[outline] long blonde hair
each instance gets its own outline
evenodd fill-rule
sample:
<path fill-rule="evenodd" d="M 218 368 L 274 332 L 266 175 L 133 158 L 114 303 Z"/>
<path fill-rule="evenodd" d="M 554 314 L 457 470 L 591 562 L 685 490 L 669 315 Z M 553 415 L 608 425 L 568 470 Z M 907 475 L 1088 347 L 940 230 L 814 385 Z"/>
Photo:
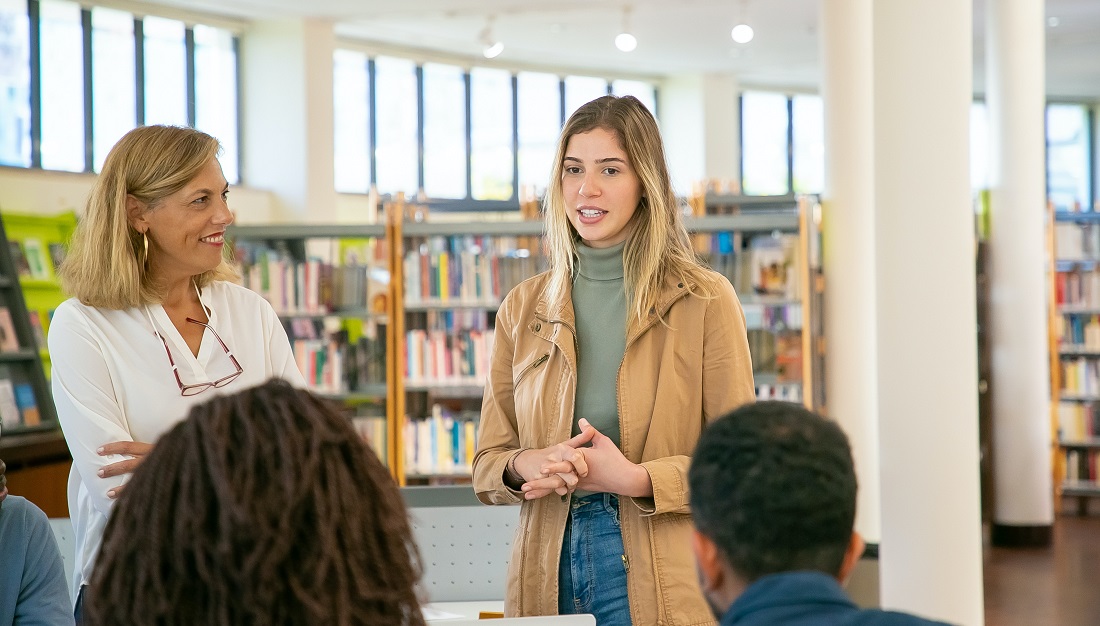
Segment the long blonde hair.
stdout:
<path fill-rule="evenodd" d="M 692 249 L 673 190 L 658 126 L 653 116 L 639 100 L 632 96 L 617 97 L 608 95 L 596 99 L 582 106 L 567 120 L 560 137 L 550 180 L 544 201 L 551 269 L 547 294 L 551 301 L 560 298 L 574 275 L 579 236 L 569 221 L 562 186 L 564 159 L 569 140 L 575 135 L 599 128 L 614 133 L 639 178 L 643 192 L 641 201 L 632 218 L 633 229 L 624 246 L 624 277 L 632 315 L 642 322 L 657 303 L 663 284 L 670 275 L 678 278 L 693 293 L 706 297 L 712 296 L 705 268 L 699 263 Z"/>
<path fill-rule="evenodd" d="M 84 213 L 75 230 L 69 252 L 58 273 L 64 291 L 89 306 L 111 309 L 124 309 L 162 301 L 164 295 L 156 280 L 145 269 L 145 246 L 142 235 L 130 225 L 126 211 L 127 195 L 133 196 L 152 210 L 165 198 L 185 187 L 222 149 L 217 139 L 203 132 L 185 127 L 156 125 L 135 128 L 124 135 L 108 153 L 101 172 L 93 184 Z M 237 274 L 224 258 L 218 267 L 193 278 L 200 288 L 216 280 L 236 280 Z"/>

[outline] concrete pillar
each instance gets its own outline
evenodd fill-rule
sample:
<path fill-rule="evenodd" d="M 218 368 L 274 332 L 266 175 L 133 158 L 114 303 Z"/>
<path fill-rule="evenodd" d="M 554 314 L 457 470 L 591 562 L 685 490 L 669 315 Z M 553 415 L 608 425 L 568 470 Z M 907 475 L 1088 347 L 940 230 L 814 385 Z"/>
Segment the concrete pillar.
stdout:
<path fill-rule="evenodd" d="M 272 190 L 275 195 L 276 219 L 299 222 L 333 222 L 336 217 L 336 194 L 334 185 L 333 90 L 333 57 L 335 38 L 332 22 L 316 19 L 260 21 L 251 25 L 241 36 L 243 159 L 243 181 L 249 186 Z"/>
<path fill-rule="evenodd" d="M 856 527 L 868 543 L 877 544 L 881 538 L 881 526 L 879 485 L 876 326 L 874 208 L 874 164 L 872 114 L 872 45 L 871 0 L 848 0 L 822 3 L 822 93 L 824 105 L 825 153 L 825 186 L 823 194 L 823 268 L 826 279 L 825 330 L 826 413 L 841 424 L 851 441 L 859 486 Z"/>
<path fill-rule="evenodd" d="M 739 189 L 740 140 L 739 123 L 739 86 L 735 76 L 723 74 L 707 75 L 687 75 L 670 78 L 661 84 L 659 92 L 660 123 L 673 183 L 678 194 L 685 195 L 691 194 L 695 185 L 704 179 L 723 179 L 736 182 Z"/>
<path fill-rule="evenodd" d="M 1044 4 L 1042 0 L 1002 0 L 986 4 L 986 100 L 990 133 L 990 195 L 991 227 L 989 239 L 991 378 L 994 496 L 993 543 L 1001 545 L 1050 545 L 1053 519 L 1050 444 L 1049 363 L 1047 351 L 1045 217 L 1045 143 Z"/>
<path fill-rule="evenodd" d="M 882 533 L 880 563 L 882 605 L 958 624 L 983 624 L 982 554 L 978 453 L 975 246 L 969 179 L 969 110 L 972 97 L 972 3 L 953 0 L 927 0 L 923 2 L 875 2 L 872 13 L 875 242 L 880 463 Z"/>

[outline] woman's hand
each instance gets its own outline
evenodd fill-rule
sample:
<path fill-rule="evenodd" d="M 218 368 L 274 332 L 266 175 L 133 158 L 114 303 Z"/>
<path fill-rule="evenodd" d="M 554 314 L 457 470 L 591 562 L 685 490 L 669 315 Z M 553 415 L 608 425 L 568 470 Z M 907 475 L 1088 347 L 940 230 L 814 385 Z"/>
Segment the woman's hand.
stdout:
<path fill-rule="evenodd" d="M 582 477 L 588 474 L 589 470 L 582 447 L 589 442 L 594 434 L 594 430 L 578 435 L 564 442 L 540 450 L 528 450 L 520 454 L 515 461 L 515 468 L 526 481 L 522 487 L 525 499 L 532 500 L 554 493 L 564 496 L 573 491 Z"/>
<path fill-rule="evenodd" d="M 585 419 L 581 418 L 578 423 L 583 433 L 591 433 L 590 446 L 582 449 L 589 471 L 580 479 L 576 488 L 594 492 L 605 492 L 630 497 L 652 497 L 652 482 L 648 472 L 642 466 L 629 461 L 611 439 L 599 432 Z"/>
<path fill-rule="evenodd" d="M 132 473 L 145 457 L 153 448 L 153 444 L 131 441 L 117 441 L 105 445 L 97 449 L 97 453 L 101 456 L 118 455 L 125 455 L 131 458 L 106 465 L 98 471 L 98 477 L 105 478 Z M 108 497 L 113 499 L 118 497 L 125 485 L 123 484 L 112 489 L 107 492 Z"/>

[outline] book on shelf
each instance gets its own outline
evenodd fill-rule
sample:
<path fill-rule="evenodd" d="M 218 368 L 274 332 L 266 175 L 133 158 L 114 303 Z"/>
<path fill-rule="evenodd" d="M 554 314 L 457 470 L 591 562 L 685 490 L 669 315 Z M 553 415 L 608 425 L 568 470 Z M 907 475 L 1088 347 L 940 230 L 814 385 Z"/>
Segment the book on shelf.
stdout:
<path fill-rule="evenodd" d="M 798 403 L 802 401 L 802 391 L 801 384 L 795 383 L 779 383 L 775 384 L 765 383 L 756 385 L 756 394 L 757 400 L 779 400 Z"/>
<path fill-rule="evenodd" d="M 22 425 L 22 417 L 16 399 L 14 382 L 9 378 L 0 378 L 0 423 L 7 429 L 18 427 Z"/>
<path fill-rule="evenodd" d="M 18 276 L 27 278 L 31 277 L 31 269 L 24 252 L 23 245 L 19 240 L 12 239 L 8 241 L 9 251 L 12 258 L 13 265 Z"/>
<path fill-rule="evenodd" d="M 1083 357 L 1068 359 L 1062 359 L 1060 363 L 1062 387 L 1061 392 L 1075 396 L 1096 396 L 1100 391 L 1100 363 L 1095 359 L 1090 359 Z"/>
<path fill-rule="evenodd" d="M 14 386 L 14 392 L 16 404 L 18 408 L 23 425 L 27 427 L 37 426 L 41 423 L 41 419 L 34 390 L 32 386 L 29 382 L 16 382 Z"/>
<path fill-rule="evenodd" d="M 0 352 L 10 352 L 17 351 L 21 348 L 15 329 L 10 309 L 8 307 L 0 306 Z"/>
<path fill-rule="evenodd" d="M 1064 451 L 1066 464 L 1066 479 L 1070 481 L 1076 481 L 1089 482 L 1100 485 L 1100 473 L 1098 473 L 1098 458 L 1100 451 L 1071 449 Z"/>
<path fill-rule="evenodd" d="M 28 318 L 35 344 L 38 349 L 45 349 L 47 345 L 46 340 L 45 332 L 42 321 L 41 313 L 36 310 L 28 310 Z"/>
<path fill-rule="evenodd" d="M 1091 309 L 1100 308 L 1100 267 L 1088 268 L 1077 267 L 1070 270 L 1055 272 L 1055 301 L 1058 306 L 1068 309 L 1078 308 L 1083 309 Z"/>
<path fill-rule="evenodd" d="M 296 363 L 310 389 L 319 392 L 337 394 L 354 392 L 385 384 L 385 341 L 377 323 L 372 320 L 330 318 L 318 319 L 292 318 L 283 321 L 291 343 Z"/>
<path fill-rule="evenodd" d="M 472 470 L 472 462 L 476 447 L 477 435 L 476 413 L 469 412 L 455 413 L 437 404 L 432 407 L 431 416 L 406 420 L 404 428 L 404 450 L 406 471 L 410 474 L 430 475 L 469 474 Z"/>
<path fill-rule="evenodd" d="M 27 238 L 23 240 L 23 251 L 28 265 L 30 269 L 30 276 L 35 279 L 49 279 L 51 275 L 46 257 L 46 252 L 41 241 L 36 238 Z"/>

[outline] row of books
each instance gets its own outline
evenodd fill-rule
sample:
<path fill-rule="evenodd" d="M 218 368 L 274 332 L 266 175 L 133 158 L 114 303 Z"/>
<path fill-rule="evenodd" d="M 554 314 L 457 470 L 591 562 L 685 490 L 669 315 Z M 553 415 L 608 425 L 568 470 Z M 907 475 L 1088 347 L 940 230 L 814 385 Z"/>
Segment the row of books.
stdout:
<path fill-rule="evenodd" d="M 1055 272 L 1055 297 L 1057 305 L 1070 309 L 1074 308 L 1091 309 L 1100 308 L 1100 268 L 1080 268 L 1072 270 Z"/>
<path fill-rule="evenodd" d="M 59 242 L 52 242 L 45 244 L 38 238 L 27 238 L 23 240 L 11 239 L 8 242 L 13 264 L 19 277 L 40 280 L 51 280 L 63 261 L 67 251 L 65 245 Z"/>
<path fill-rule="evenodd" d="M 359 391 L 369 387 L 385 384 L 385 342 L 384 331 L 372 320 L 340 319 L 336 318 L 321 320 L 296 318 L 283 321 L 294 352 L 295 362 L 310 388 L 319 392 L 337 394 Z"/>
<path fill-rule="evenodd" d="M 38 426 L 41 422 L 41 416 L 38 407 L 34 389 L 31 383 L 17 374 L 9 366 L 0 366 L 0 422 L 4 429 L 12 429 L 20 427 L 31 427 Z"/>
<path fill-rule="evenodd" d="M 776 384 L 760 384 L 756 385 L 756 394 L 757 400 L 779 400 L 798 403 L 802 403 L 802 386 L 798 383 L 780 383 Z"/>
<path fill-rule="evenodd" d="M 406 475 L 470 474 L 477 443 L 477 427 L 476 414 L 468 412 L 456 413 L 434 404 L 431 415 L 424 418 L 406 419 L 403 433 Z"/>
<path fill-rule="evenodd" d="M 451 332 L 417 329 L 406 332 L 406 378 L 409 382 L 431 384 L 483 384 L 489 372 L 494 336 L 494 331 L 490 329 L 462 329 Z"/>
<path fill-rule="evenodd" d="M 1084 261 L 1100 259 L 1100 225 L 1094 224 L 1084 224 L 1060 222 L 1055 224 L 1055 258 L 1062 261 Z"/>
<path fill-rule="evenodd" d="M 13 317 L 10 309 L 5 306 L 0 306 L 0 352 L 14 352 L 30 346 L 23 346 L 15 329 Z M 30 309 L 27 314 L 32 333 L 34 348 L 46 348 L 46 343 L 44 325 L 43 321 L 52 320 L 53 309 L 39 311 Z"/>
<path fill-rule="evenodd" d="M 1060 402 L 1058 406 L 1059 431 L 1059 439 L 1064 441 L 1077 442 L 1100 436 L 1100 406 L 1093 402 L 1084 403 L 1068 402 Z"/>
<path fill-rule="evenodd" d="M 792 330 L 776 332 L 758 329 L 750 329 L 747 334 L 750 352 L 752 356 L 754 372 L 774 375 L 780 383 L 793 383 L 802 381 L 802 339 L 801 332 Z"/>
<path fill-rule="evenodd" d="M 516 237 L 467 236 L 428 237 L 419 245 L 411 246 L 404 259 L 405 299 L 408 304 L 431 303 L 475 304 L 492 305 L 498 303 L 516 284 L 546 269 L 548 261 L 535 250 L 519 247 Z"/>
<path fill-rule="evenodd" d="M 385 415 L 356 415 L 351 417 L 351 424 L 358 434 L 369 446 L 382 463 L 388 465 L 387 440 L 387 427 Z"/>
<path fill-rule="evenodd" d="M 702 260 L 714 270 L 726 276 L 740 296 L 746 299 L 751 296 L 770 296 L 788 299 L 799 299 L 801 291 L 799 240 L 798 235 L 759 235 L 749 238 L 741 233 L 731 232 L 692 235 L 696 250 Z"/>
<path fill-rule="evenodd" d="M 1098 472 L 1098 456 L 1100 452 L 1093 450 L 1065 450 L 1066 462 L 1066 479 L 1074 481 L 1086 481 L 1095 483 L 1100 487 L 1100 472 Z"/>
<path fill-rule="evenodd" d="M 742 303 L 745 319 L 746 329 L 751 330 L 761 329 L 773 331 L 797 330 L 802 328 L 802 304 L 787 302 L 781 303 L 774 303 L 749 301 Z"/>
<path fill-rule="evenodd" d="M 1092 314 L 1088 315 L 1080 315 L 1060 316 L 1056 317 L 1056 333 L 1060 338 L 1060 344 L 1064 347 L 1070 346 L 1090 350 L 1100 350 L 1100 315 Z"/>
<path fill-rule="evenodd" d="M 369 311 L 377 313 L 385 313 L 388 295 L 389 273 L 384 259 L 378 260 L 373 258 L 381 246 L 376 244 L 368 245 L 365 252 L 344 255 L 344 259 L 353 263 L 341 263 L 319 256 L 311 256 L 303 260 L 296 260 L 287 249 L 243 242 L 235 245 L 235 253 L 240 263 L 243 284 L 266 298 L 280 315 L 311 315 L 345 311 Z"/>
<path fill-rule="evenodd" d="M 1076 396 L 1095 396 L 1100 395 L 1100 364 L 1094 359 L 1087 359 L 1082 357 L 1073 359 L 1063 359 L 1060 365 L 1062 369 L 1062 392 L 1068 394 Z"/>

